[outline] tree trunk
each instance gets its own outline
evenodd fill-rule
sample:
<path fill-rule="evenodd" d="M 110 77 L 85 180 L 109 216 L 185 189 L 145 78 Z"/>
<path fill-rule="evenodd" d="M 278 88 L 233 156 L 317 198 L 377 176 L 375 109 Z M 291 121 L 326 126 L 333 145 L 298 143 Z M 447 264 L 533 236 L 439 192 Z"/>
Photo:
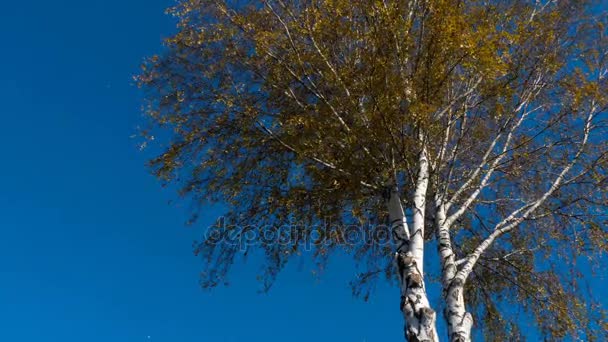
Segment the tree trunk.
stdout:
<path fill-rule="evenodd" d="M 400 307 L 405 321 L 404 333 L 407 341 L 434 342 L 438 341 L 435 324 L 436 320 L 436 313 L 430 306 L 425 288 L 423 270 L 424 244 L 424 210 L 428 179 L 428 162 L 426 158 L 426 151 L 422 150 L 420 161 L 420 168 L 414 196 L 414 207 L 412 231 L 408 226 L 399 195 L 398 188 L 394 185 L 390 192 L 388 201 L 389 217 L 395 243 L 397 247 L 396 254 L 396 260 L 401 291 L 401 303 Z"/>
<path fill-rule="evenodd" d="M 452 342 L 471 342 L 471 330 L 473 322 L 472 315 L 468 312 L 465 311 L 464 295 L 464 282 L 457 276 L 451 283 L 447 291 L 446 297 L 446 316 L 448 323 L 448 330 L 449 340 Z"/>
<path fill-rule="evenodd" d="M 454 342 L 470 342 L 473 319 L 471 314 L 465 311 L 464 294 L 464 282 L 461 278 L 457 276 L 457 268 L 449 231 L 450 227 L 446 223 L 446 212 L 444 204 L 440 198 L 436 198 L 436 231 L 438 243 L 438 250 L 441 262 L 442 270 L 442 286 L 446 304 L 445 315 L 448 325 L 448 331 L 449 341 Z"/>

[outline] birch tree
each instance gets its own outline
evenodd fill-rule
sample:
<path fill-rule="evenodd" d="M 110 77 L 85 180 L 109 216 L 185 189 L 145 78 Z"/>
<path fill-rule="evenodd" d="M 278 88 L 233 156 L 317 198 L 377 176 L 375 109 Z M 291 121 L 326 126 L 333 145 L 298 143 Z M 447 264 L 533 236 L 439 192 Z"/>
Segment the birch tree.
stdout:
<path fill-rule="evenodd" d="M 211 236 L 197 245 L 196 252 L 205 260 L 201 286 L 210 288 L 227 282 L 230 267 L 253 247 L 267 257 L 260 276 L 267 288 L 290 259 L 306 255 L 322 266 L 333 253 L 348 253 L 361 268 L 352 280 L 354 294 L 367 298 L 379 278 L 397 284 L 405 338 L 409 341 L 470 341 L 476 336 L 499 341 L 522 339 L 520 325 L 533 326 L 547 339 L 606 339 L 606 321 L 601 307 L 583 285 L 595 272 L 605 272 L 607 183 L 606 108 L 608 104 L 606 15 L 597 4 L 585 1 L 525 0 L 421 0 L 387 1 L 372 0 L 248 1 L 181 0 L 169 12 L 178 19 L 178 32 L 167 40 L 164 52 L 147 60 L 137 81 L 146 93 L 147 137 L 157 139 L 165 150 L 149 164 L 160 179 L 180 186 L 180 194 L 197 204 L 224 203 L 229 209 L 223 229 L 237 233 L 275 234 L 295 221 L 304 233 L 287 244 L 269 243 L 251 244 L 244 253 L 238 245 L 217 243 Z M 355 223 L 373 233 L 385 224 L 393 243 L 345 243 L 343 231 Z M 321 229 L 324 239 L 315 239 L 312 251 L 303 251 L 303 241 L 313 229 Z M 426 289 L 432 281 L 441 285 L 441 302 L 431 303 Z M 448 331 L 437 331 L 436 321 L 445 318 Z"/>

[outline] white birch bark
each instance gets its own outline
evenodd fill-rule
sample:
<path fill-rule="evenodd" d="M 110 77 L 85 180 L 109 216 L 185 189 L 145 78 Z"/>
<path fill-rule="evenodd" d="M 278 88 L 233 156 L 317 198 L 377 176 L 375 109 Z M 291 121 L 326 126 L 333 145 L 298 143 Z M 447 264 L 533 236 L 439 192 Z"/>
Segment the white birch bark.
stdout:
<path fill-rule="evenodd" d="M 449 341 L 454 342 L 470 342 L 473 319 L 471 314 L 466 312 L 464 298 L 464 282 L 457 278 L 457 265 L 451 242 L 450 232 L 450 228 L 447 221 L 445 205 L 440 197 L 435 198 L 436 212 L 436 230 L 438 245 L 438 251 L 441 263 L 442 271 L 442 281 L 443 295 L 445 299 L 445 315 L 448 326 L 448 333 Z"/>
<path fill-rule="evenodd" d="M 472 314 L 466 311 L 464 299 L 464 283 L 459 278 L 455 278 L 448 286 L 446 296 L 446 315 L 448 326 L 448 330 L 449 340 L 452 342 L 471 342 L 471 330 L 473 323 L 473 319 Z"/>
<path fill-rule="evenodd" d="M 424 255 L 424 236 L 425 220 L 426 200 L 429 178 L 429 165 L 426 148 L 423 148 L 419 158 L 419 173 L 417 178 L 416 187 L 414 195 L 414 201 L 413 216 L 411 234 L 411 250 L 417 265 L 419 273 L 424 277 L 423 263 Z"/>
<path fill-rule="evenodd" d="M 388 200 L 389 218 L 393 235 L 397 248 L 395 256 L 396 260 L 401 291 L 401 309 L 405 322 L 405 337 L 407 341 L 417 341 L 434 342 L 438 340 L 435 324 L 436 320 L 436 313 L 430 306 L 426 292 L 423 273 L 424 247 L 424 223 L 425 201 L 428 184 L 428 162 L 425 148 L 420 154 L 420 167 L 414 195 L 414 208 L 412 228 L 408 227 L 405 215 L 397 186 L 392 186 Z"/>

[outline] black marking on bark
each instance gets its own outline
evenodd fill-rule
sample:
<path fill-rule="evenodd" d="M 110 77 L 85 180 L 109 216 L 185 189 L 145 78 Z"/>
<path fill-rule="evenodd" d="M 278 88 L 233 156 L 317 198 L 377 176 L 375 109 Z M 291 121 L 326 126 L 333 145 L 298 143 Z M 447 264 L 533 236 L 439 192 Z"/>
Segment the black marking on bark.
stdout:
<path fill-rule="evenodd" d="M 456 277 L 451 281 L 450 286 L 452 288 L 461 288 L 464 286 L 464 282 L 460 277 Z"/>
<path fill-rule="evenodd" d="M 422 276 L 418 273 L 410 273 L 408 276 L 408 286 L 414 288 L 422 287 L 423 283 L 423 281 Z"/>
<path fill-rule="evenodd" d="M 422 233 L 423 235 L 422 229 L 417 229 L 411 237 L 411 238 L 418 234 L 420 234 L 422 237 Z"/>
<path fill-rule="evenodd" d="M 409 246 L 408 242 L 403 241 L 405 242 L 400 242 L 397 248 L 398 251 L 401 250 L 407 249 L 403 247 L 407 247 Z"/>
<path fill-rule="evenodd" d="M 391 227 L 392 227 L 397 223 L 402 223 L 402 218 L 398 218 L 392 221 L 391 222 Z"/>
<path fill-rule="evenodd" d="M 421 326 L 422 325 L 426 326 L 433 323 L 435 312 L 432 308 L 424 307 L 420 309 Z"/>
<path fill-rule="evenodd" d="M 406 338 L 408 342 L 421 342 L 417 337 L 415 332 L 410 329 L 406 333 Z"/>
<path fill-rule="evenodd" d="M 409 267 L 413 264 L 414 260 L 414 257 L 410 254 L 408 254 L 400 252 L 399 254 L 398 252 L 398 258 L 397 260 L 400 267 L 404 268 L 404 269 Z"/>

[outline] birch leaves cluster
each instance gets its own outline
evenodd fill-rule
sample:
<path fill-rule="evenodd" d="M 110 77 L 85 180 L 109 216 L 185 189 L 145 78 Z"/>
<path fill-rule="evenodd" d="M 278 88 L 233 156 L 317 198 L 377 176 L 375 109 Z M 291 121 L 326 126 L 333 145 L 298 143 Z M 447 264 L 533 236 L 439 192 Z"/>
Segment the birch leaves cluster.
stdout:
<path fill-rule="evenodd" d="M 592 270 L 605 271 L 606 233 L 608 62 L 607 16 L 596 3 L 581 1 L 519 0 L 293 1 L 228 1 L 182 0 L 170 11 L 178 20 L 178 32 L 166 41 L 166 51 L 147 60 L 138 79 L 147 96 L 148 136 L 170 133 L 163 152 L 150 162 L 154 173 L 161 179 L 179 184 L 181 194 L 199 204 L 222 202 L 232 208 L 225 219 L 262 233 L 296 222 L 302 227 L 318 227 L 331 220 L 331 234 L 310 253 L 321 266 L 333 252 L 350 253 L 362 268 L 353 281 L 354 293 L 366 296 L 379 276 L 400 283 L 406 338 L 437 341 L 436 319 L 446 319 L 449 341 L 469 341 L 475 329 L 491 341 L 519 337 L 522 322 L 551 338 L 601 338 L 603 314 L 583 285 Z M 226 282 L 230 266 L 242 255 L 237 246 L 201 242 L 196 251 L 206 260 L 201 284 L 209 288 Z M 289 259 L 302 254 L 302 240 L 288 244 L 257 244 L 267 260 L 260 277 L 268 285 Z M 396 244 L 344 244 L 339 229 L 353 223 L 373 229 L 374 225 L 391 224 Z M 430 303 L 424 290 L 432 280 L 442 284 L 442 303 Z M 395 254 L 407 259 L 417 270 L 404 272 L 395 262 Z M 423 297 L 422 304 L 407 304 L 411 290 Z M 405 280 L 415 272 L 419 277 L 419 288 Z M 398 241 L 406 239 L 409 250 L 399 250 Z M 432 253 L 437 264 L 427 261 Z"/>

